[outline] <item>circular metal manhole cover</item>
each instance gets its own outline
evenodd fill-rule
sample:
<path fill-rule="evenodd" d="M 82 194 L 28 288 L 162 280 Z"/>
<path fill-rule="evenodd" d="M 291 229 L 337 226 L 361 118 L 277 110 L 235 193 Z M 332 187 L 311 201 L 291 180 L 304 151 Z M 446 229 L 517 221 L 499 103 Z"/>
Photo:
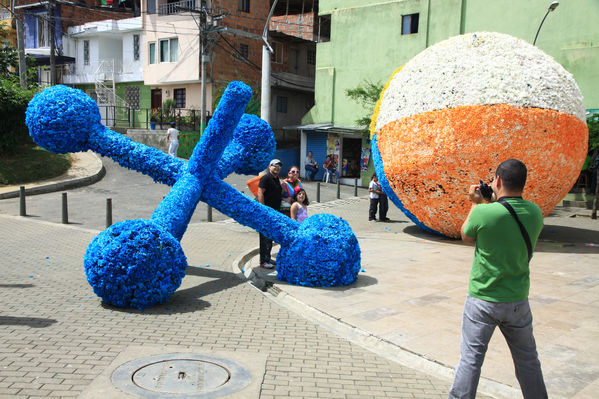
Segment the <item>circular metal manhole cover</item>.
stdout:
<path fill-rule="evenodd" d="M 119 366 L 112 375 L 112 381 L 114 385 L 126 392 L 146 398 L 172 398 L 209 399 L 224 396 L 243 389 L 250 383 L 251 375 L 247 369 L 238 363 L 228 359 L 213 356 L 182 353 L 172 353 L 153 356 L 134 360 Z"/>

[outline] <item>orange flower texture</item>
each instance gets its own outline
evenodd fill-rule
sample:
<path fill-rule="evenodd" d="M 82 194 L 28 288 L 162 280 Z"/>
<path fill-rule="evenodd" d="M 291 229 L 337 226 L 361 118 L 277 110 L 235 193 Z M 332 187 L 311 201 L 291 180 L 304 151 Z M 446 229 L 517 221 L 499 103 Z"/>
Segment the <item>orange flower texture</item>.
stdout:
<path fill-rule="evenodd" d="M 468 213 L 470 205 L 467 194 L 470 184 L 475 184 L 481 179 L 486 182 L 490 181 L 498 164 L 509 158 L 521 159 L 528 167 L 528 178 L 523 197 L 538 204 L 546 217 L 567 193 L 578 177 L 587 149 L 587 128 L 585 123 L 575 116 L 559 111 L 502 104 L 462 106 L 421 113 L 390 122 L 376 132 L 376 143 L 386 177 L 390 187 L 406 209 L 427 227 L 450 237 L 459 237 L 460 227 Z"/>

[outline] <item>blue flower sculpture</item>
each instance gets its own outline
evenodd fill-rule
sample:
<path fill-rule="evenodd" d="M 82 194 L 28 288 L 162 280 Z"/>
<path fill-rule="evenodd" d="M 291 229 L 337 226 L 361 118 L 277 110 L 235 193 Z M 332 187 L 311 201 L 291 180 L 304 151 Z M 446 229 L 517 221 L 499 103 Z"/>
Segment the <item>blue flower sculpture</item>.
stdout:
<path fill-rule="evenodd" d="M 356 280 L 360 267 L 360 249 L 356 238 L 346 221 L 331 215 L 316 215 L 309 218 L 301 225 L 276 211 L 248 198 L 222 180 L 231 173 L 254 174 L 266 167 L 275 150 L 274 136 L 269 125 L 255 116 L 242 114 L 253 92 L 243 82 L 232 82 L 227 88 L 218 107 L 188 162 L 173 158 L 156 149 L 135 142 L 102 126 L 97 104 L 82 91 L 62 86 L 50 87 L 32 98 L 26 113 L 26 123 L 35 142 L 48 150 L 59 153 L 91 150 L 111 158 L 123 166 L 151 176 L 155 181 L 174 186 L 154 212 L 150 220 L 137 219 L 117 223 L 98 235 L 88 247 L 84 260 L 85 274 L 95 293 L 110 305 L 142 309 L 166 302 L 181 283 L 187 263 L 180 243 L 199 200 L 203 201 L 239 222 L 256 230 L 282 245 L 278 257 L 280 279 L 295 284 L 310 286 L 348 285 Z"/>

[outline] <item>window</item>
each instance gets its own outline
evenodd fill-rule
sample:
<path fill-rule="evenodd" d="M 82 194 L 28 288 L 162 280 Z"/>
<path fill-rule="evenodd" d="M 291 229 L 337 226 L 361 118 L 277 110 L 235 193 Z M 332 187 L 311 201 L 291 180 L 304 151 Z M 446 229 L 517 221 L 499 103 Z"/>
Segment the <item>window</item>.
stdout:
<path fill-rule="evenodd" d="M 156 44 L 155 42 L 151 42 L 150 44 L 149 42 L 149 64 L 155 64 L 156 62 Z"/>
<path fill-rule="evenodd" d="M 418 30 L 419 14 L 417 13 L 413 14 L 405 15 L 402 16 L 402 35 L 405 35 L 418 33 Z"/>
<path fill-rule="evenodd" d="M 160 62 L 178 62 L 178 38 L 173 39 L 166 39 L 160 40 Z"/>
<path fill-rule="evenodd" d="M 90 58 L 89 47 L 90 43 L 89 40 L 84 40 L 83 43 L 83 53 L 84 65 L 90 65 Z"/>
<path fill-rule="evenodd" d="M 283 62 L 283 47 L 282 43 L 276 42 L 272 42 L 272 47 L 274 51 L 273 57 L 272 58 L 274 63 L 282 64 Z"/>
<path fill-rule="evenodd" d="M 41 13 L 37 15 L 37 47 L 50 47 L 50 27 L 48 21 L 49 21 L 49 17 L 47 13 Z"/>
<path fill-rule="evenodd" d="M 176 108 L 185 108 L 186 104 L 186 89 L 184 88 L 173 89 L 173 93 L 174 99 L 176 104 L 175 105 Z"/>
<path fill-rule="evenodd" d="M 311 65 L 315 65 L 316 61 L 316 51 L 314 50 L 308 50 L 307 53 L 307 64 Z"/>
<path fill-rule="evenodd" d="M 127 87 L 126 90 L 126 101 L 130 108 L 137 110 L 141 109 L 140 108 L 140 88 L 138 87 Z"/>
<path fill-rule="evenodd" d="M 246 44 L 240 44 L 240 56 L 247 60 L 248 58 L 249 60 L 249 46 Z"/>
<path fill-rule="evenodd" d="M 250 0 L 238 0 L 238 10 L 244 12 L 249 13 L 250 11 Z"/>
<path fill-rule="evenodd" d="M 282 113 L 287 113 L 287 102 L 288 98 L 284 96 L 277 96 L 277 112 Z"/>
<path fill-rule="evenodd" d="M 318 42 L 329 42 L 331 33 L 331 14 L 319 16 L 318 25 Z"/>
<path fill-rule="evenodd" d="M 133 36 L 133 59 L 136 61 L 138 61 L 140 57 L 139 46 L 140 35 L 136 34 L 134 35 Z"/>

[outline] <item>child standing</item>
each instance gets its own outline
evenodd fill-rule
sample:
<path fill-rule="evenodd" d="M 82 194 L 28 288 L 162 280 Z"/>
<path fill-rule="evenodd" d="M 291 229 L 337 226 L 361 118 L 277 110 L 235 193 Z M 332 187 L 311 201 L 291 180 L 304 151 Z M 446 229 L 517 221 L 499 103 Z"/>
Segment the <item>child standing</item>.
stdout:
<path fill-rule="evenodd" d="M 370 200 L 369 215 L 369 221 L 376 221 L 376 214 L 379 202 L 379 198 L 381 194 L 385 194 L 382 192 L 382 188 L 378 182 L 378 178 L 377 178 L 376 174 L 372 174 L 371 181 L 369 185 Z"/>
<path fill-rule="evenodd" d="M 290 211 L 290 217 L 295 220 L 301 223 L 308 217 L 307 205 L 309 205 L 309 201 L 305 191 L 302 187 L 295 195 L 294 198 L 295 202 L 292 205 Z"/>

